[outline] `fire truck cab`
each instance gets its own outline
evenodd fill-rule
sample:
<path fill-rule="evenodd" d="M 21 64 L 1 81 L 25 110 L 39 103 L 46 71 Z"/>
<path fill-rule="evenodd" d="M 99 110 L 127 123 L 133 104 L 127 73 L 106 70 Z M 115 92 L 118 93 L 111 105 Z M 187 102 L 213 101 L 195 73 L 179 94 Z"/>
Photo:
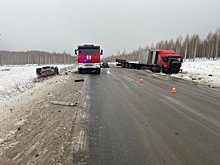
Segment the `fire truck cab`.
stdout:
<path fill-rule="evenodd" d="M 78 70 L 79 74 L 84 73 L 95 73 L 100 74 L 101 69 L 100 56 L 101 55 L 103 54 L 103 50 L 100 49 L 100 46 L 90 45 L 81 45 L 76 49 L 75 50 L 75 54 L 78 55 Z"/>

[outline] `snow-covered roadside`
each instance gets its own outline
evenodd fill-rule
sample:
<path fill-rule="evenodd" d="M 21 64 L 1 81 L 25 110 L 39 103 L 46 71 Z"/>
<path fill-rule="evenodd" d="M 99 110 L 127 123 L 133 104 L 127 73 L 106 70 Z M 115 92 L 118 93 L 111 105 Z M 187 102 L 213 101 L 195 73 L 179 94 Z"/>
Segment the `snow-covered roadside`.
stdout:
<path fill-rule="evenodd" d="M 220 59 L 215 60 L 211 60 L 202 58 L 198 58 L 193 61 L 188 59 L 182 63 L 182 68 L 181 66 L 182 72 L 183 73 L 179 72 L 178 74 L 171 74 L 171 76 L 194 81 L 194 82 L 206 84 L 211 87 L 220 87 Z M 114 62 L 110 62 L 110 64 L 117 64 Z M 162 73 L 161 73 L 159 74 L 164 74 Z"/>
<path fill-rule="evenodd" d="M 200 59 L 195 59 L 195 61 L 192 61 L 188 60 L 184 61 L 181 68 L 183 73 L 173 74 L 171 76 L 189 80 L 192 80 L 196 82 L 206 84 L 212 87 L 220 87 L 220 59 L 216 60 Z"/>
<path fill-rule="evenodd" d="M 0 102 L 1 102 L 19 94 L 20 93 L 24 92 L 31 88 L 33 88 L 36 84 L 34 83 L 34 79 L 37 78 L 36 72 L 36 68 L 42 67 L 43 66 L 35 65 L 13 65 L 9 66 L 0 66 Z M 60 71 L 71 66 L 73 67 L 73 65 L 57 65 Z"/>
<path fill-rule="evenodd" d="M 0 66 L 0 103 L 4 100 L 6 100 L 12 97 L 24 92 L 31 88 L 32 88 L 37 85 L 35 84 L 33 80 L 37 77 L 36 72 L 36 68 L 41 67 L 43 66 L 33 65 L 25 65 L 21 66 L 15 65 L 17 66 Z M 174 74 L 170 75 L 179 78 L 191 80 L 199 83 L 203 83 L 214 87 L 216 86 L 220 87 L 220 59 L 216 60 L 198 59 L 194 60 L 196 61 L 192 61 L 188 60 L 184 61 L 181 68 L 183 72 L 182 73 Z M 61 70 L 70 67 L 74 67 L 76 72 L 76 65 L 58 65 L 59 70 Z M 116 64 L 114 63 L 109 63 L 112 64 Z"/>

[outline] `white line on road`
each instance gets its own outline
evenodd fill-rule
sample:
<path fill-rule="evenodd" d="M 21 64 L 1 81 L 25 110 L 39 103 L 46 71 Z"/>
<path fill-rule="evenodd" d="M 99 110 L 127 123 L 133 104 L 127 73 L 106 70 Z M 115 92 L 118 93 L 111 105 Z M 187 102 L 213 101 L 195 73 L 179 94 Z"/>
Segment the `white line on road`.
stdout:
<path fill-rule="evenodd" d="M 169 104 L 171 102 L 176 104 L 181 107 L 182 107 L 192 113 L 198 116 L 203 119 L 204 119 L 213 124 L 219 127 L 220 127 L 220 123 L 214 119 L 205 115 L 206 114 L 201 114 L 203 113 L 196 111 L 198 110 L 193 109 L 182 103 L 177 100 L 174 99 L 168 96 L 161 96 L 168 100 Z M 168 102 L 161 99 L 161 101 L 166 102 L 166 103 Z"/>

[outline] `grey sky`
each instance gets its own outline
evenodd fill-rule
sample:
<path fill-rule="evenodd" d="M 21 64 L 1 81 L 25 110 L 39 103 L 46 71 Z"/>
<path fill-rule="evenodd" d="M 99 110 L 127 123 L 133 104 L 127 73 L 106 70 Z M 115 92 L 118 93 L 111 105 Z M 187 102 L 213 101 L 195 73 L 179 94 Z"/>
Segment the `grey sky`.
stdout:
<path fill-rule="evenodd" d="M 140 46 L 144 46 L 161 40 L 175 38 L 181 34 L 184 38 L 187 33 L 192 34 L 197 33 L 204 38 L 211 31 L 215 31 L 220 25 L 220 0 L 0 0 L 0 16 L 1 50 L 14 50 L 19 51 L 34 50 L 55 51 L 60 52 L 65 51 L 72 54 L 77 45 L 87 43 L 92 43 L 101 45 L 104 50 L 104 56 L 115 55 L 118 50 L 123 51 L 125 48 L 127 52 L 132 51 Z"/>

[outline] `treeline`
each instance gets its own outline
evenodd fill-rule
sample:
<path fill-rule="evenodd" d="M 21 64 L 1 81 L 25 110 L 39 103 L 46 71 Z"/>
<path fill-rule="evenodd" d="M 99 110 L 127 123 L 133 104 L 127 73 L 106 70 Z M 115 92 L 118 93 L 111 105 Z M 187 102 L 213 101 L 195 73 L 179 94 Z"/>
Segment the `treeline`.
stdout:
<path fill-rule="evenodd" d="M 34 51 L 18 52 L 4 51 L 0 51 L 0 65 L 15 65 L 34 64 L 69 64 L 74 63 L 75 59 L 76 58 L 72 56 L 64 51 L 63 53 L 58 53 L 54 52 L 52 53 L 41 51 Z"/>
<path fill-rule="evenodd" d="M 126 49 L 121 53 L 118 51 L 117 55 L 113 55 L 105 59 L 114 62 L 116 58 L 127 59 L 125 60 L 132 61 L 139 61 L 139 55 L 141 50 L 144 49 L 157 49 L 172 50 L 176 51 L 176 53 L 181 55 L 185 59 L 190 59 L 194 60 L 195 58 L 199 58 L 216 59 L 220 57 L 220 28 L 218 28 L 215 32 L 215 33 L 210 32 L 205 39 L 201 39 L 198 34 L 195 34 L 191 35 L 187 34 L 185 38 L 181 35 L 174 40 L 175 39 L 167 40 L 162 40 L 158 42 L 155 44 L 152 43 L 150 46 L 148 45 L 144 48 L 139 47 L 141 48 L 130 53 L 126 53 Z"/>

